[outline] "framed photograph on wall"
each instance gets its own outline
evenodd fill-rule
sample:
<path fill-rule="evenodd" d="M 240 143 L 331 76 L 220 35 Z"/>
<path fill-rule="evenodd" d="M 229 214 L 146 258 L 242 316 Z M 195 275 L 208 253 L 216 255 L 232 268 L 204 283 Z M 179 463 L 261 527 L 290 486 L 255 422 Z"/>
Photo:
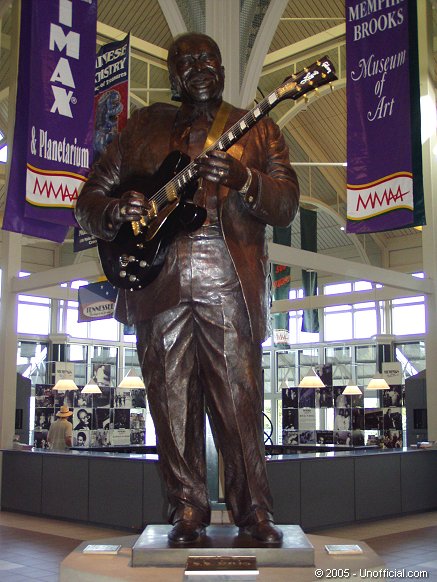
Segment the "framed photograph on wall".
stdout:
<path fill-rule="evenodd" d="M 283 424 L 283 430 L 298 430 L 299 426 L 299 409 L 287 409 L 283 411 L 283 416 L 282 414 Z"/>
<path fill-rule="evenodd" d="M 299 388 L 282 388 L 282 408 L 298 408 L 299 402 Z"/>
<path fill-rule="evenodd" d="M 316 440 L 317 444 L 325 445 L 334 443 L 334 435 L 333 431 L 325 430 L 317 430 L 316 433 Z"/>
<path fill-rule="evenodd" d="M 284 445 L 288 445 L 290 446 L 299 444 L 299 433 L 296 431 L 287 430 L 283 430 L 282 433 L 282 444 Z"/>

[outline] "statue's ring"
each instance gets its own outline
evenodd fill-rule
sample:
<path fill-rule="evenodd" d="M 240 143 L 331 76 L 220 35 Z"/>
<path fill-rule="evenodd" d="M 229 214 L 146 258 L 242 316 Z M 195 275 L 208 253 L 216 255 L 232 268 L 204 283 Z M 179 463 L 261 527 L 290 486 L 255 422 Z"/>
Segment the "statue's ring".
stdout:
<path fill-rule="evenodd" d="M 222 168 L 218 173 L 220 177 L 223 177 L 225 173 L 225 172 Z"/>

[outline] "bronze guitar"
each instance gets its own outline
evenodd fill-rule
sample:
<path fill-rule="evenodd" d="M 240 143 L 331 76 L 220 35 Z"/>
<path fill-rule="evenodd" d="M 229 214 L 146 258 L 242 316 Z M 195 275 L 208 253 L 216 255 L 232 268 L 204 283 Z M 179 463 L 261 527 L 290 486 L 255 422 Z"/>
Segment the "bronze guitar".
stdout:
<path fill-rule="evenodd" d="M 98 248 L 103 270 L 107 278 L 114 286 L 132 291 L 141 289 L 154 280 L 162 267 L 169 244 L 180 230 L 194 231 L 202 225 L 206 217 L 205 209 L 192 203 L 192 199 L 197 187 L 198 177 L 195 162 L 183 153 L 175 151 L 168 155 L 154 176 L 132 176 L 112 193 L 112 197 L 120 197 L 126 190 L 134 190 L 144 193 L 153 208 L 153 215 L 134 222 L 123 224 L 114 240 L 109 242 L 98 239 Z M 226 151 L 281 101 L 288 98 L 296 100 L 307 93 L 336 79 L 335 70 L 331 61 L 326 56 L 300 72 L 285 79 L 283 83 L 247 113 L 201 154 L 214 150 Z"/>

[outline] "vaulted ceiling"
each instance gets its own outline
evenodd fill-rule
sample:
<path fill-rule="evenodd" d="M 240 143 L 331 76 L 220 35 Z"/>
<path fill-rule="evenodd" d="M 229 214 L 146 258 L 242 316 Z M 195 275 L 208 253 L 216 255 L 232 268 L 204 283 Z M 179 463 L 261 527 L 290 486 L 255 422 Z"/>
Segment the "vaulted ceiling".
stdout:
<path fill-rule="evenodd" d="M 273 110 L 271 115 L 281 126 L 290 148 L 290 157 L 299 177 L 303 205 L 318 211 L 318 250 L 323 253 L 379 266 L 390 266 L 389 249 L 409 248 L 417 250 L 409 264 L 391 266 L 400 270 L 412 270 L 420 268 L 421 233 L 411 228 L 372 235 L 350 235 L 340 228 L 345 225 L 346 207 L 346 159 L 345 29 L 344 0 L 288 0 L 273 35 L 258 83 L 256 98 L 258 100 L 275 88 L 286 76 L 328 53 L 336 67 L 339 78 L 332 88 L 324 88 L 317 97 L 312 95 L 294 104 L 285 101 Z M 131 81 L 131 107 L 135 108 L 152 102 L 170 100 L 165 62 L 166 49 L 171 42 L 175 23 L 172 7 L 176 6 L 187 29 L 205 31 L 206 8 L 204 0 L 98 0 L 98 45 L 119 38 L 130 32 L 132 37 Z M 12 1 L 0 0 L 1 32 L 0 75 L 0 129 L 7 142 L 9 113 L 13 105 L 8 99 L 12 73 L 15 69 L 11 65 L 11 48 L 15 42 L 11 12 Z M 240 71 L 242 82 L 251 51 L 269 5 L 269 0 L 234 0 L 237 11 L 241 11 L 240 36 Z M 434 24 L 434 68 L 437 61 L 437 1 L 432 0 Z M 292 246 L 300 248 L 300 233 L 299 220 L 295 220 L 292 232 Z M 5 196 L 4 169 L 0 174 L 0 212 L 4 206 Z M 71 259 L 71 244 L 65 243 L 63 263 Z"/>

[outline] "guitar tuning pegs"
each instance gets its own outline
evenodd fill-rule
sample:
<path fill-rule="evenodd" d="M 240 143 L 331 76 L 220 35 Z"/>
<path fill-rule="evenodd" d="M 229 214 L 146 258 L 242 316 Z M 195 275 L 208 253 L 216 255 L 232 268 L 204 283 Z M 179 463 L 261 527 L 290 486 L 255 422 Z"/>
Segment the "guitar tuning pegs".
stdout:
<path fill-rule="evenodd" d="M 129 277 L 129 281 L 132 282 L 133 282 L 137 281 L 137 277 L 134 275 L 130 275 Z"/>
<path fill-rule="evenodd" d="M 125 278 L 127 276 L 127 272 L 123 270 L 122 269 L 119 273 L 119 275 L 121 278 Z"/>
<path fill-rule="evenodd" d="M 145 267 L 149 266 L 149 264 L 146 260 L 142 260 L 139 262 L 139 266 L 142 268 L 146 268 Z"/>

